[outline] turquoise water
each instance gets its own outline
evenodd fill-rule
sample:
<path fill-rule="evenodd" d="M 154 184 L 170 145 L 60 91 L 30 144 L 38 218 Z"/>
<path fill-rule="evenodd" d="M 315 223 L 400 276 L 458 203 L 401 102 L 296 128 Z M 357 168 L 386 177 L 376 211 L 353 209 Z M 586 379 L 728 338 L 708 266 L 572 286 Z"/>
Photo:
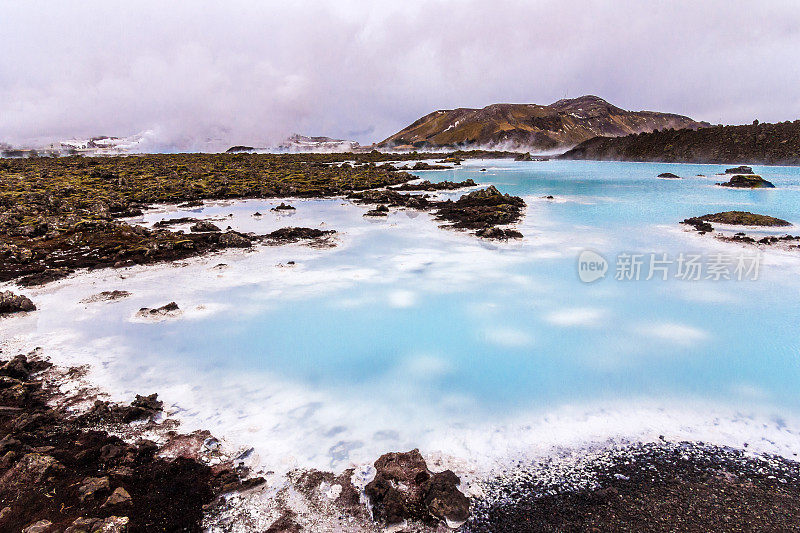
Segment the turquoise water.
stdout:
<path fill-rule="evenodd" d="M 337 443 L 336 432 L 355 432 L 359 424 L 389 432 L 400 431 L 399 442 L 417 446 L 423 439 L 413 431 L 423 410 L 426 428 L 464 427 L 533 412 L 546 414 L 564 406 L 644 402 L 700 409 L 709 401 L 736 409 L 765 408 L 777 418 L 797 416 L 800 406 L 800 305 L 800 252 L 773 251 L 761 256 L 758 280 L 677 280 L 623 281 L 614 279 L 617 254 L 694 254 L 756 257 L 757 249 L 719 242 L 684 230 L 677 222 L 690 216 L 735 209 L 777 216 L 800 225 L 800 168 L 756 167 L 756 171 L 775 184 L 777 189 L 745 191 L 714 187 L 724 166 L 625 163 L 477 161 L 456 170 L 417 173 L 428 180 L 474 180 L 526 198 L 529 210 L 519 228 L 526 237 L 521 243 L 489 243 L 460 232 L 440 230 L 427 214 L 396 211 L 385 222 L 362 219 L 364 209 L 339 200 L 296 202 L 298 213 L 289 219 L 270 214 L 259 220 L 249 216 L 255 209 L 265 214 L 274 202 L 252 202 L 203 208 L 204 215 L 232 214 L 232 226 L 254 232 L 290 224 L 324 225 L 340 230 L 339 247 L 329 249 L 269 248 L 236 263 L 222 285 L 187 277 L 138 299 L 111 304 L 87 322 L 71 322 L 55 304 L 51 315 L 44 309 L 37 325 L 39 332 L 66 326 L 78 331 L 80 342 L 113 338 L 112 347 L 138 355 L 105 363 L 129 387 L 191 384 L 234 410 L 251 401 L 264 411 L 276 410 L 268 428 L 287 427 L 298 406 L 281 411 L 270 394 L 282 382 L 327 398 L 347 398 L 353 412 L 338 407 L 291 438 Z M 222 304 L 227 310 L 187 320 L 141 323 L 128 320 L 137 307 L 160 304 L 184 300 Z M 606 278 L 587 285 L 577 278 L 577 257 L 584 248 L 598 252 L 610 262 Z M 226 405 L 221 390 L 230 386 L 231 376 L 247 376 L 248 386 Z M 324 410 L 324 398 L 297 405 Z M 274 265 L 297 257 L 296 271 Z M 661 172 L 674 172 L 685 180 L 656 179 Z M 370 448 L 363 439 L 348 446 Z M 176 217 L 193 213 L 179 210 L 168 215 Z"/>

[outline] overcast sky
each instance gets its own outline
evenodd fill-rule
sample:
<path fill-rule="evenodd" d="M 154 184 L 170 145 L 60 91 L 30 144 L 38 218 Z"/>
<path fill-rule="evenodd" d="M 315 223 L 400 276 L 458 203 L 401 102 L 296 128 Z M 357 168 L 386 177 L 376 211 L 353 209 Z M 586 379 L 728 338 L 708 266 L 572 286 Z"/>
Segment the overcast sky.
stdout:
<path fill-rule="evenodd" d="M 549 1 L 457 0 L 246 2 L 160 1 L 0 1 L 0 142 L 19 144 L 74 136 L 107 135 L 123 136 L 150 130 L 161 149 L 206 149 L 237 144 L 267 145 L 293 132 L 353 139 L 366 143 L 381 140 L 432 110 L 459 107 L 480 107 L 496 102 L 549 103 L 564 97 L 595 94 L 625 109 L 670 111 L 719 124 L 800 119 L 800 7 L 796 1 Z"/>

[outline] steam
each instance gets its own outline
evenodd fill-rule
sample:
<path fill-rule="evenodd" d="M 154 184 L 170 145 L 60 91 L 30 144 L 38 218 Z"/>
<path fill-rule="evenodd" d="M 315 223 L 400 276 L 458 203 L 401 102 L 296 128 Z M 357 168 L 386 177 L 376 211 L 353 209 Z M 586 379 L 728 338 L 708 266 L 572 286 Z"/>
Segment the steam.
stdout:
<path fill-rule="evenodd" d="M 800 44 L 800 12 L 793 1 L 760 3 L 729 1 L 651 3 L 634 1 L 592 3 L 558 0 L 481 2 L 477 0 L 384 3 L 353 0 L 313 2 L 142 2 L 6 2 L 1 10 L 0 55 L 0 142 L 21 145 L 97 135 L 127 136 L 148 131 L 148 150 L 219 150 L 234 144 L 263 146 L 275 144 L 290 134 L 323 135 L 369 144 L 389 136 L 434 108 L 479 107 L 498 102 L 550 103 L 561 98 L 594 93 L 623 108 L 669 111 L 716 123 L 787 120 L 800 117 L 800 70 L 793 67 Z"/>

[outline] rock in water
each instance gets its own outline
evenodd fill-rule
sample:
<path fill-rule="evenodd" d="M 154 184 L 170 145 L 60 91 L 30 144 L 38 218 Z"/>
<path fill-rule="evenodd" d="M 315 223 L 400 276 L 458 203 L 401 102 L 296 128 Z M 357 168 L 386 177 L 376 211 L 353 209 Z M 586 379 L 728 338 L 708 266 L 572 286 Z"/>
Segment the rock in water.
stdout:
<path fill-rule="evenodd" d="M 727 211 L 718 213 L 704 215 L 697 218 L 703 221 L 732 225 L 757 226 L 776 227 L 785 226 L 789 226 L 792 224 L 785 220 L 770 216 L 751 213 L 752 212 L 734 211 Z"/>
<path fill-rule="evenodd" d="M 30 299 L 22 295 L 16 295 L 9 291 L 0 293 L 0 315 L 21 312 L 28 312 L 36 310 L 36 307 Z"/>
<path fill-rule="evenodd" d="M 729 182 L 723 183 L 717 183 L 719 186 L 735 188 L 774 188 L 774 185 L 770 182 L 757 175 L 734 175 Z"/>
<path fill-rule="evenodd" d="M 667 172 L 658 175 L 659 178 L 679 179 L 680 179 L 680 176 L 678 176 L 672 173 Z"/>
<path fill-rule="evenodd" d="M 742 165 L 742 166 L 731 168 L 726 169 L 724 173 L 727 174 L 754 174 L 752 167 Z"/>
<path fill-rule="evenodd" d="M 189 228 L 193 232 L 217 232 L 221 231 L 219 227 L 212 223 L 207 221 L 199 221 Z"/>
<path fill-rule="evenodd" d="M 441 520 L 450 525 L 463 523 L 469 517 L 469 499 L 457 489 L 460 479 L 450 470 L 434 474 L 429 471 L 426 463 L 418 449 L 403 453 L 397 452 L 384 454 L 374 464 L 377 471 L 375 479 L 368 484 L 365 489 L 375 520 L 386 525 L 394 525 L 410 519 L 429 523 L 435 520 Z"/>

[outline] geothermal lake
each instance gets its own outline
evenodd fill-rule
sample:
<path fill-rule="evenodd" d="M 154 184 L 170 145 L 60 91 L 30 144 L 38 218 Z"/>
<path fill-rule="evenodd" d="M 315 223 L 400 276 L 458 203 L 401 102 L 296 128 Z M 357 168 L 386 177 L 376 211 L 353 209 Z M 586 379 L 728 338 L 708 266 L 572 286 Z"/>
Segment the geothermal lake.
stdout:
<path fill-rule="evenodd" d="M 137 393 L 158 392 L 187 429 L 204 428 L 238 445 L 254 447 L 261 463 L 275 470 L 308 466 L 338 469 L 375 459 L 379 453 L 415 447 L 487 466 L 552 453 L 553 449 L 630 440 L 691 439 L 793 456 L 800 446 L 800 251 L 766 250 L 719 241 L 678 224 L 683 218 L 734 209 L 776 216 L 800 225 L 800 168 L 755 167 L 755 171 L 777 185 L 775 189 L 739 190 L 717 187 L 724 165 L 517 161 L 469 161 L 456 170 L 415 173 L 431 181 L 471 179 L 524 198 L 529 206 L 518 228 L 526 238 L 506 243 L 485 241 L 466 233 L 440 229 L 428 213 L 394 209 L 386 219 L 363 218 L 367 208 L 342 199 L 289 201 L 298 209 L 289 216 L 268 211 L 281 200 L 209 203 L 202 209 L 150 211 L 140 222 L 187 216 L 216 218 L 218 226 L 263 233 L 288 225 L 337 229 L 336 247 L 260 246 L 253 252 L 230 252 L 169 265 L 84 273 L 41 289 L 21 291 L 35 298 L 40 312 L 0 322 L 0 334 L 13 346 L 42 346 L 56 363 L 91 363 L 93 379 L 122 401 Z M 578 256 L 589 249 L 608 261 L 606 277 L 587 284 L 578 277 Z M 156 307 L 175 300 L 185 313 L 179 318 L 154 323 L 134 320 L 139 307 Z M 131 291 L 132 297 L 114 302 L 80 303 L 87 295 L 114 289 Z M 702 265 L 701 279 L 680 279 L 680 255 Z M 642 262 L 638 278 L 626 264 L 626 257 Z M 656 179 L 661 172 L 675 172 L 682 180 Z M 649 281 L 652 254 L 661 261 Z M 800 233 L 796 226 L 773 233 Z"/>

